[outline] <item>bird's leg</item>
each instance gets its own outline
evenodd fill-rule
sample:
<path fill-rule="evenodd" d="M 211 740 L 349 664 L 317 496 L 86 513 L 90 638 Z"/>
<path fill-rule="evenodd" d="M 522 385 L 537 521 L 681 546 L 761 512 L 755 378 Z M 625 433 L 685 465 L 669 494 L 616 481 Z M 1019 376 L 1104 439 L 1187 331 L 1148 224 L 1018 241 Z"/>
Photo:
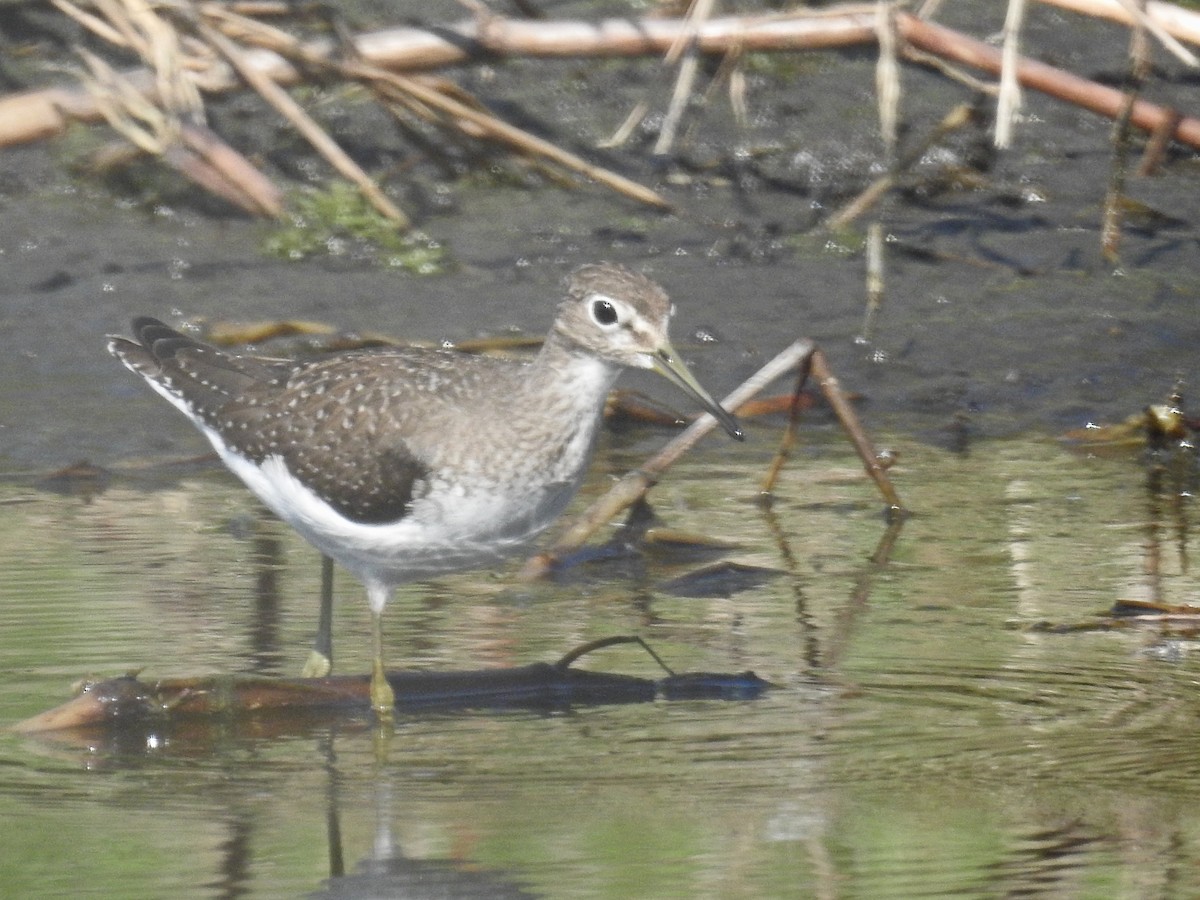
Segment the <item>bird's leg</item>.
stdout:
<path fill-rule="evenodd" d="M 322 573 L 318 627 L 310 654 L 301 672 L 302 678 L 321 678 L 330 674 L 333 665 L 332 644 L 333 562 L 330 557 L 322 555 Z"/>
<path fill-rule="evenodd" d="M 368 584 L 368 597 L 372 618 L 373 665 L 370 686 L 370 697 L 372 706 L 380 720 L 390 722 L 394 714 L 395 698 L 393 690 L 387 679 L 383 661 L 382 614 L 391 593 L 389 588 Z"/>
<path fill-rule="evenodd" d="M 393 690 L 387 679 L 382 656 L 382 614 L 372 611 L 372 622 L 374 654 L 370 690 L 371 703 L 376 713 L 381 719 L 391 719 L 394 713 L 395 699 Z"/>

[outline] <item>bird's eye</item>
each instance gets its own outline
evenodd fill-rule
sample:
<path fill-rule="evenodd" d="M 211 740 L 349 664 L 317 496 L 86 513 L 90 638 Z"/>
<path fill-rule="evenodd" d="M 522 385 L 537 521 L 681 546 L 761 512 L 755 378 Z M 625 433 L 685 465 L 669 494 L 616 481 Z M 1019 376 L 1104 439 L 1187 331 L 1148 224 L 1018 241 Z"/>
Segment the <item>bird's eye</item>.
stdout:
<path fill-rule="evenodd" d="M 594 321 L 599 325 L 603 327 L 610 327 L 617 324 L 619 318 L 616 308 L 612 302 L 606 299 L 595 299 L 591 305 L 591 314 Z"/>

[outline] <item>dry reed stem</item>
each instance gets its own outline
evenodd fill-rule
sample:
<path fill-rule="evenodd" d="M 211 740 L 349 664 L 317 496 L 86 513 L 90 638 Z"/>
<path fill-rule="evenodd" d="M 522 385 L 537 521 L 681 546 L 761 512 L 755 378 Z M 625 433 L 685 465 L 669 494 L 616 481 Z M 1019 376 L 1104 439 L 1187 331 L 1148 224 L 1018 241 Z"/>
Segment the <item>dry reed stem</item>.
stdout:
<path fill-rule="evenodd" d="M 996 117 L 994 135 L 995 146 L 1004 150 L 1011 146 L 1014 126 L 1022 104 L 1020 83 L 1017 74 L 1017 68 L 1020 58 L 1020 31 L 1024 18 L 1025 0 L 1009 0 L 1005 19 Z"/>
<path fill-rule="evenodd" d="M 889 521 L 895 523 L 905 516 L 906 510 L 886 471 L 888 467 L 874 447 L 837 378 L 833 375 L 823 351 L 812 344 L 809 351 L 798 363 L 798 380 L 793 393 L 788 425 L 771 465 L 760 486 L 760 495 L 770 497 L 773 493 L 777 479 L 796 442 L 801 410 L 801 393 L 809 378 L 816 379 L 819 389 L 838 419 L 867 472 L 888 504 L 887 512 Z"/>
<path fill-rule="evenodd" d="M 609 137 L 596 143 L 597 147 L 603 149 L 613 148 L 622 146 L 629 138 L 638 125 L 643 121 L 650 108 L 649 100 L 642 99 L 637 102 L 623 121 Z"/>
<path fill-rule="evenodd" d="M 207 127 L 196 125 L 184 125 L 180 136 L 182 145 L 205 166 L 213 170 L 223 186 L 229 186 L 230 199 L 254 216 L 280 217 L 284 210 L 283 196 L 277 186 L 242 154 L 230 146 Z"/>
<path fill-rule="evenodd" d="M 175 29 L 143 0 L 92 0 L 105 18 L 84 11 L 67 0 L 53 0 L 57 8 L 102 38 L 137 53 L 155 80 L 154 103 L 161 111 L 145 117 L 139 111 L 133 114 L 148 121 L 153 120 L 156 138 L 167 144 L 174 143 L 181 121 L 201 125 L 204 120 L 203 101 L 195 84 L 187 72 L 189 61 Z M 133 96 L 129 81 L 105 64 L 105 83 L 122 86 L 122 104 L 130 108 L 141 105 Z M 99 58 L 89 54 L 85 60 L 95 76 L 101 65 Z"/>
<path fill-rule="evenodd" d="M 360 60 L 339 60 L 313 54 L 310 47 L 277 29 L 251 28 L 259 24 L 249 20 L 237 21 L 227 14 L 221 14 L 221 20 L 243 29 L 246 39 L 282 55 L 300 60 L 306 65 L 329 69 L 343 76 L 362 82 L 390 101 L 402 104 L 407 109 L 430 120 L 447 123 L 474 138 L 484 137 L 518 151 L 542 158 L 608 187 L 636 201 L 662 209 L 670 209 L 670 204 L 656 192 L 600 166 L 596 166 L 546 140 L 537 137 L 415 78 L 399 75 Z"/>
<path fill-rule="evenodd" d="M 575 154 L 513 126 L 485 112 L 476 109 L 426 86 L 419 81 L 379 69 L 358 64 L 350 64 L 341 68 L 348 74 L 367 81 L 390 86 L 452 117 L 475 125 L 490 139 L 514 149 L 541 157 L 608 187 L 627 197 L 660 209 L 668 210 L 672 207 L 665 198 L 653 190 L 602 167 L 590 163 Z"/>
<path fill-rule="evenodd" d="M 675 64 L 686 50 L 694 57 L 694 49 L 691 42 L 695 35 L 698 18 L 696 14 L 696 5 L 693 1 L 683 21 L 685 26 L 667 49 L 660 63 L 664 68 Z M 637 126 L 644 120 L 650 109 L 651 104 L 646 96 L 635 103 L 630 112 L 610 137 L 599 142 L 597 146 L 601 148 L 610 148 L 622 146 L 629 138 Z M 710 18 L 712 3 L 705 0 L 706 9 L 703 19 Z M 676 94 L 683 75 L 682 68 L 676 83 Z M 659 151 L 656 144 L 656 153 L 666 151 Z M 662 141 L 662 132 L 658 142 Z"/>
<path fill-rule="evenodd" d="M 203 125 L 174 121 L 158 106 L 154 104 L 99 58 L 81 48 L 77 50 L 92 74 L 82 81 L 93 94 L 109 125 L 141 151 L 158 157 L 198 185 L 252 215 L 278 215 L 282 210 L 282 202 L 276 187 L 240 154 L 225 144 Z"/>
<path fill-rule="evenodd" d="M 436 32 L 415 28 L 399 28 L 359 35 L 354 42 L 363 59 L 383 67 L 410 70 L 470 62 L 482 50 L 501 56 L 569 57 L 574 56 L 625 56 L 662 53 L 681 32 L 679 22 L 610 20 L 601 22 L 488 22 L 485 33 L 477 23 L 459 23 Z M 725 17 L 712 20 L 700 29 L 696 44 L 703 52 L 726 52 L 735 45 L 747 51 L 793 50 L 855 46 L 874 40 L 872 6 L 858 4 L 834 7 L 806 17 Z M 101 116 L 98 108 L 85 94 L 54 88 L 0 97 L 0 146 L 40 139 L 62 131 L 71 117 L 91 121 Z M 1120 108 L 1119 92 L 1041 64 L 1025 62 L 1017 69 L 1021 84 L 1112 118 Z M 966 36 L 900 13 L 897 22 L 904 37 L 919 50 L 998 74 L 997 51 Z M 302 73 L 278 54 L 260 51 L 247 55 L 247 63 L 285 84 L 299 80 Z M 1167 29 L 1200 36 L 1200 15 L 1167 20 L 1170 5 L 1151 4 L 1151 15 Z M 1133 121 L 1139 128 L 1154 132 L 1172 113 L 1143 101 L 1134 110 Z M 1173 139 L 1200 148 L 1200 119 L 1183 117 Z M 236 80 L 214 69 L 204 73 L 206 90 L 235 88 Z M 336 53 L 335 44 L 327 40 L 305 44 L 309 52 L 318 56 Z M 145 77 L 134 72 L 127 77 L 140 87 Z M 222 8 L 205 4 L 203 10 Z"/>
<path fill-rule="evenodd" d="M 739 128 L 746 129 L 749 124 L 748 104 L 746 100 L 747 82 L 745 71 L 741 63 L 744 52 L 740 46 L 734 46 L 726 55 L 718 74 L 718 78 L 728 69 L 728 89 L 730 105 L 734 115 L 735 122 Z"/>
<path fill-rule="evenodd" d="M 636 56 L 663 53 L 680 34 L 679 22 L 668 20 L 632 21 L 621 19 L 598 22 L 512 22 L 497 20 L 459 23 L 435 30 L 412 27 L 395 28 L 361 34 L 354 39 L 355 50 L 363 60 L 386 69 L 412 71 L 469 63 L 482 54 L 547 58 Z M 850 4 L 828 11 L 783 17 L 725 17 L 707 22 L 700 32 L 697 43 L 703 52 L 727 52 L 733 45 L 746 51 L 775 51 L 856 46 L 872 39 L 868 5 Z M 0 99 L 0 147 L 44 138 L 64 131 L 70 120 L 94 121 L 102 117 L 99 110 L 85 93 L 53 88 L 17 93 Z M 279 53 L 262 50 L 246 54 L 247 63 L 282 85 L 301 81 L 303 73 Z M 201 73 L 191 73 L 209 91 L 232 90 L 241 84 L 233 72 L 215 66 Z M 311 58 L 336 56 L 341 45 L 325 39 L 305 43 L 305 53 Z M 232 11 L 223 5 L 204 3 L 199 8 L 206 17 L 226 16 Z M 135 70 L 124 74 L 135 84 L 144 85 L 145 73 Z"/>
<path fill-rule="evenodd" d="M 875 75 L 876 92 L 881 134 L 889 162 L 894 155 L 896 144 L 900 102 L 902 90 L 897 55 L 897 44 L 894 14 L 896 5 L 888 0 L 879 0 L 877 7 L 876 24 L 876 33 L 879 49 Z"/>
<path fill-rule="evenodd" d="M 355 42 L 366 60 L 387 60 L 394 64 L 427 66 L 471 59 L 479 47 L 503 55 L 567 56 L 582 53 L 621 55 L 651 52 L 678 42 L 684 30 L 679 23 L 662 21 L 582 23 L 509 22 L 492 17 L 486 21 L 448 27 L 446 31 L 459 34 L 453 39 L 417 29 L 397 29 L 358 37 Z M 715 19 L 698 26 L 694 46 L 705 52 L 729 52 L 731 47 L 755 50 L 790 48 L 843 46 L 868 40 L 872 32 L 870 10 L 875 7 L 840 6 L 804 18 L 768 17 Z M 64 128 L 70 114 L 85 119 L 103 114 L 101 101 L 58 89 L 0 99 L 0 145 L 47 136 Z M 1120 93 L 1041 64 L 1024 61 L 1017 67 L 1018 82 L 1109 116 L 1119 115 L 1123 103 Z M 896 25 L 914 47 L 993 72 L 999 71 L 995 51 L 967 37 L 899 13 Z M 1200 120 L 1177 116 L 1172 112 L 1138 100 L 1130 112 L 1131 121 L 1165 141 L 1175 139 L 1196 147 L 1200 146 Z M 246 65 L 284 80 L 300 78 L 300 71 L 275 54 L 254 51 L 245 53 Z M 1151 3 L 1149 16 L 1170 32 L 1181 27 L 1172 7 Z M 211 67 L 203 73 L 188 73 L 208 86 L 229 87 L 230 79 Z M 333 54 L 335 46 L 328 41 L 304 45 L 313 53 Z M 147 90 L 144 78 L 134 74 L 127 79 L 140 90 Z M 515 129 L 496 138 L 519 142 L 521 133 Z M 226 7 L 204 4 L 205 12 L 228 14 Z M 1103 0 L 1091 0 L 1089 10 L 1105 13 Z M 190 57 L 184 65 L 203 64 Z M 447 109 L 453 119 L 464 118 Z M 597 173 L 588 176 L 604 182 Z"/>
<path fill-rule="evenodd" d="M 196 65 L 182 49 L 182 42 L 175 28 L 143 0 L 96 0 L 104 19 L 82 10 L 65 0 L 55 0 L 56 7 L 101 37 L 138 53 L 153 74 L 154 89 L 147 93 L 83 48 L 77 50 L 92 75 L 83 82 L 111 127 L 144 152 L 155 155 L 201 187 L 253 215 L 280 215 L 283 200 L 272 183 L 245 159 L 204 126 L 203 100 L 187 70 Z"/>
<path fill-rule="evenodd" d="M 145 153 L 161 156 L 169 140 L 166 114 L 103 60 L 80 46 L 76 51 L 87 67 L 90 75 L 80 77 L 83 85 L 96 104 L 103 118 L 112 128 Z"/>
<path fill-rule="evenodd" d="M 739 128 L 746 128 L 748 121 L 748 108 L 746 100 L 746 80 L 742 61 L 745 53 L 740 45 L 734 44 L 725 52 L 715 73 L 705 89 L 702 99 L 706 105 L 711 102 L 712 97 L 721 86 L 727 84 L 730 105 L 736 123 Z"/>
<path fill-rule="evenodd" d="M 51 0 L 52 5 L 62 13 L 101 38 L 116 46 L 129 47 L 125 37 L 121 32 L 104 19 L 82 9 L 67 0 Z"/>
<path fill-rule="evenodd" d="M 241 50 L 231 39 L 207 23 L 200 21 L 195 24 L 199 34 L 219 52 L 260 96 L 284 116 L 310 144 L 341 174 L 356 185 L 377 211 L 403 229 L 410 226 L 410 219 L 383 192 L 370 176 L 322 129 L 286 91 L 275 82 L 247 63 Z"/>
<path fill-rule="evenodd" d="M 716 0 L 693 0 L 684 21 L 685 27 L 678 40 L 667 54 L 666 64 L 672 64 L 677 55 L 680 59 L 679 70 L 672 94 L 653 152 L 657 155 L 665 155 L 670 153 L 678 126 L 686 106 L 693 94 L 693 87 L 698 70 L 699 58 L 694 42 L 699 27 L 711 17 Z"/>

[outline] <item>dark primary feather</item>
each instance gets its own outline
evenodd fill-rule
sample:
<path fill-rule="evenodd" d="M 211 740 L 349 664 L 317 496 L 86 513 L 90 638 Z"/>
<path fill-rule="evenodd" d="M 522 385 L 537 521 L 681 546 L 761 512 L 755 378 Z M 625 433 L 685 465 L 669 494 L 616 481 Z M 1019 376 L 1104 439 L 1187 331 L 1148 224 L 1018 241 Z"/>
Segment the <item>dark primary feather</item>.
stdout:
<path fill-rule="evenodd" d="M 132 325 L 138 343 L 113 337 L 109 350 L 134 371 L 178 397 L 197 420 L 219 434 L 226 446 L 258 465 L 270 456 L 280 456 L 293 476 L 346 518 L 368 525 L 398 521 L 424 490 L 428 469 L 401 440 L 389 436 L 377 419 L 387 411 L 363 403 L 358 397 L 394 395 L 386 366 L 374 365 L 389 353 L 368 351 L 332 359 L 303 362 L 265 360 L 231 355 L 180 333 L 153 318 L 137 318 Z"/>

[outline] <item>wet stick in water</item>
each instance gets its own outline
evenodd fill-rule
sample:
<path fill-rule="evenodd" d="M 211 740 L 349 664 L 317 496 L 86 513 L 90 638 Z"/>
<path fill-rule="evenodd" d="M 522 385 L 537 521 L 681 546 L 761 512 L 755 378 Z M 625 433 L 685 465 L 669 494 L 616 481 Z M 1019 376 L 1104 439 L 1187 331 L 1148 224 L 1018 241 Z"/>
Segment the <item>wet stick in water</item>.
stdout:
<path fill-rule="evenodd" d="M 888 504 L 889 518 L 900 517 L 905 510 L 899 496 L 886 472 L 888 467 L 882 455 L 877 452 L 829 366 L 823 351 L 814 346 L 801 362 L 788 425 L 778 451 L 760 487 L 760 493 L 766 497 L 772 493 L 779 474 L 795 443 L 801 408 L 801 392 L 809 377 L 816 379 L 819 388 L 837 417 L 869 475 Z"/>

